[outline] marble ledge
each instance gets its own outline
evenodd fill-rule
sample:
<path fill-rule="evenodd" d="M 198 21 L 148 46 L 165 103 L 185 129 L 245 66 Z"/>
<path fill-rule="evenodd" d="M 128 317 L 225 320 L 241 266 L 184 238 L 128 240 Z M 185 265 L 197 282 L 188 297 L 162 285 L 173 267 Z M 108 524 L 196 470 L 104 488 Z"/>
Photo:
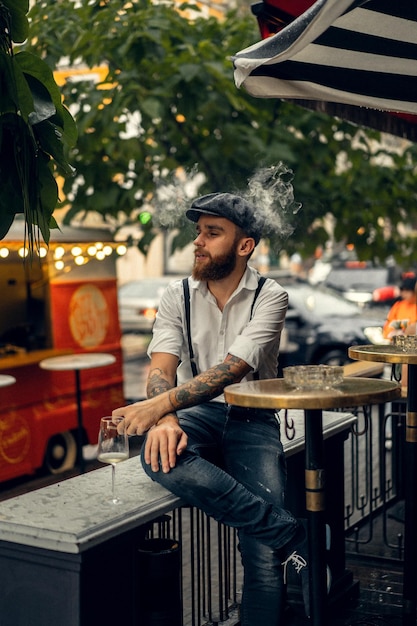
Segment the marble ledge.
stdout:
<path fill-rule="evenodd" d="M 78 554 L 121 533 L 143 525 L 185 503 L 152 480 L 144 473 L 138 457 L 134 457 L 116 466 L 116 490 L 123 503 L 115 505 L 107 501 L 111 494 L 111 467 L 107 466 L 85 474 L 10 499 L 0 503 L 0 541 L 64 553 Z M 281 412 L 281 437 L 286 455 L 291 456 L 304 450 L 304 413 L 300 410 L 288 410 L 288 419 L 294 423 L 294 430 L 286 431 L 284 413 Z M 357 418 L 350 413 L 323 411 L 323 435 L 325 439 L 348 430 Z"/>
<path fill-rule="evenodd" d="M 121 533 L 149 522 L 157 517 L 182 505 L 182 501 L 146 476 L 136 456 L 116 466 L 116 491 L 122 502 L 116 505 L 106 501 L 111 495 L 111 467 L 107 466 L 44 488 L 15 497 L 0 503 L 0 541 L 67 553 L 80 553 Z"/>

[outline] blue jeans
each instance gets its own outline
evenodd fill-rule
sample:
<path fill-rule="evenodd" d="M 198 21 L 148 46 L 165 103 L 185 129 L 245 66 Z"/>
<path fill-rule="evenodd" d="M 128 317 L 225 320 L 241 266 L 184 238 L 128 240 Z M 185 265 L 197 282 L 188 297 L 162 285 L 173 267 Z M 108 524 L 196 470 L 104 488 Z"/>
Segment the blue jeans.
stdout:
<path fill-rule="evenodd" d="M 241 626 L 280 626 L 284 599 L 280 550 L 294 535 L 298 525 L 293 515 L 283 508 L 285 495 L 286 467 L 278 420 L 275 413 L 269 410 L 242 409 L 212 402 L 178 412 L 181 426 L 188 436 L 188 447 L 178 459 L 176 467 L 166 474 L 161 471 L 155 472 L 141 458 L 145 472 L 154 480 L 191 505 L 200 509 L 217 520 L 238 530 L 239 544 L 244 570 L 244 581 L 241 611 Z"/>

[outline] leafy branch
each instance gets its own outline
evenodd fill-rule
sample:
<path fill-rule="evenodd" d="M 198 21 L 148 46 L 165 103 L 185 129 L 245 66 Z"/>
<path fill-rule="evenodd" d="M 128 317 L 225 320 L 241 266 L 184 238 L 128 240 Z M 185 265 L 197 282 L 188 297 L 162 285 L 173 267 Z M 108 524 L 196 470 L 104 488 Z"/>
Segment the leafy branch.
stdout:
<path fill-rule="evenodd" d="M 77 137 L 76 125 L 68 110 L 62 105 L 60 92 L 50 68 L 41 58 L 28 51 L 15 52 L 15 44 L 22 44 L 28 36 L 29 26 L 27 15 L 29 8 L 29 0 L 0 0 L 0 178 L 2 182 L 0 194 L 0 239 L 4 238 L 11 226 L 17 213 L 24 214 L 26 242 L 31 253 L 38 246 L 40 237 L 49 244 L 50 229 L 58 227 L 52 215 L 58 203 L 58 188 L 55 178 L 56 172 L 66 177 L 74 172 L 66 157 L 66 149 L 75 144 Z"/>

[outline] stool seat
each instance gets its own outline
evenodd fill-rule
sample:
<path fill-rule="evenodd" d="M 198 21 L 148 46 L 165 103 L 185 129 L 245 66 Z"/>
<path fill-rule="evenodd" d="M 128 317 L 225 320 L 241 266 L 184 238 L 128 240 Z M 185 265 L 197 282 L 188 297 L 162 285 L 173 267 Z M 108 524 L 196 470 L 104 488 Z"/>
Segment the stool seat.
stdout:
<path fill-rule="evenodd" d="M 41 360 L 39 364 L 42 369 L 62 371 L 88 369 L 112 364 L 116 360 L 115 356 L 109 353 L 76 353 L 78 354 L 62 355 Z"/>
<path fill-rule="evenodd" d="M 10 375 L 0 375 L 0 387 L 4 387 L 9 386 L 15 383 L 16 383 L 16 378 Z"/>
<path fill-rule="evenodd" d="M 78 445 L 77 449 L 79 466 L 82 474 L 85 470 L 85 467 L 82 448 L 83 448 L 83 436 L 84 432 L 83 423 L 81 395 L 81 391 L 80 370 L 88 369 L 110 365 L 116 361 L 116 357 L 109 353 L 95 353 L 79 353 L 64 355 L 43 359 L 39 364 L 41 368 L 46 370 L 63 371 L 73 370 L 75 374 L 75 385 L 77 409 L 78 433 Z"/>

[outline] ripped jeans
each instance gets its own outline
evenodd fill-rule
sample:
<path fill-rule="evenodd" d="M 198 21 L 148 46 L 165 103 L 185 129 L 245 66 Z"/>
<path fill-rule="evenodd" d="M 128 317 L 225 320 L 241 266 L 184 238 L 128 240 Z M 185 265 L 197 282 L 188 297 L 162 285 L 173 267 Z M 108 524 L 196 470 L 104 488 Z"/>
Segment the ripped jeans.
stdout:
<path fill-rule="evenodd" d="M 284 453 L 280 438 L 279 422 L 274 411 L 234 407 L 216 402 L 211 402 L 177 412 L 181 426 L 188 436 L 188 447 L 178 459 L 176 467 L 166 474 L 161 471 L 155 472 L 141 458 L 145 472 L 154 480 L 191 505 L 200 509 L 217 520 L 238 530 L 239 544 L 244 570 L 244 580 L 241 613 L 241 626 L 281 626 L 284 597 L 280 550 L 296 533 L 297 523 L 293 515 L 283 508 L 285 492 L 286 468 Z"/>

